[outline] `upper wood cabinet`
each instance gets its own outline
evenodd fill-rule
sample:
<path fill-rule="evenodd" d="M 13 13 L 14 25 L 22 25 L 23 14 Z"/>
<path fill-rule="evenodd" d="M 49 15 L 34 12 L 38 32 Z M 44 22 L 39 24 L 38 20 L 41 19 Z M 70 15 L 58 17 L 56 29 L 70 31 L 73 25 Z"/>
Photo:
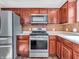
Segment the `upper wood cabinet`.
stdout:
<path fill-rule="evenodd" d="M 65 3 L 60 9 L 60 23 L 67 23 L 68 21 L 68 3 Z"/>
<path fill-rule="evenodd" d="M 48 14 L 48 9 L 46 8 L 40 8 L 40 14 Z"/>
<path fill-rule="evenodd" d="M 38 8 L 31 8 L 30 11 L 31 14 L 39 14 L 40 13 L 40 9 Z"/>
<path fill-rule="evenodd" d="M 59 9 L 48 9 L 48 23 L 53 23 L 54 24 L 59 23 L 58 12 L 59 14 Z"/>
<path fill-rule="evenodd" d="M 46 8 L 32 8 L 31 10 L 30 8 L 31 14 L 48 14 L 48 9 Z"/>
<path fill-rule="evenodd" d="M 77 10 L 78 6 L 77 8 L 77 0 L 68 0 L 68 23 L 76 23 L 77 21 L 77 12 L 78 14 Z"/>
<path fill-rule="evenodd" d="M 22 14 L 21 20 L 22 19 L 23 20 L 23 24 L 29 24 L 30 22 L 30 9 L 23 9 Z"/>
<path fill-rule="evenodd" d="M 56 55 L 56 36 L 49 36 L 49 57 L 51 55 L 52 56 Z"/>

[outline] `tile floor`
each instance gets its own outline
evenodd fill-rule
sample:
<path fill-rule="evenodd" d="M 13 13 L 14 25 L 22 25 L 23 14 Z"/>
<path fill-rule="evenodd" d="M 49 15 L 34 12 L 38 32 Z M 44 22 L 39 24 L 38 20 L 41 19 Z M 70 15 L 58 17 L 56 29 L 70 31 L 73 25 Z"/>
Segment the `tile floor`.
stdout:
<path fill-rule="evenodd" d="M 58 59 L 55 55 L 54 57 L 42 58 L 34 58 L 22 57 L 18 57 L 15 59 Z"/>

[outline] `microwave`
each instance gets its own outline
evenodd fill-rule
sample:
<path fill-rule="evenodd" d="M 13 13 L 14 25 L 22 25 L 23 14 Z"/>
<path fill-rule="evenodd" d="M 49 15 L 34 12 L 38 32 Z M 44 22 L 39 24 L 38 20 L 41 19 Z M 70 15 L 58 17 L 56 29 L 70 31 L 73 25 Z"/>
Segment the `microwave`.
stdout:
<path fill-rule="evenodd" d="M 47 24 L 48 20 L 48 14 L 32 14 L 31 17 L 31 24 Z"/>

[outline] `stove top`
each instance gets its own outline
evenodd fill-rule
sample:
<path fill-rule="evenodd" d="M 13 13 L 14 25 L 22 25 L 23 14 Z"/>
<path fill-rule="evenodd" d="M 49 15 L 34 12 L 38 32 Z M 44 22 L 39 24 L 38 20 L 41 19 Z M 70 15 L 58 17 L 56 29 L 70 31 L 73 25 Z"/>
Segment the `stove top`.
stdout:
<path fill-rule="evenodd" d="M 31 36 L 38 35 L 48 35 L 48 33 L 47 32 L 42 30 L 43 31 L 32 31 L 31 35 L 30 33 Z"/>

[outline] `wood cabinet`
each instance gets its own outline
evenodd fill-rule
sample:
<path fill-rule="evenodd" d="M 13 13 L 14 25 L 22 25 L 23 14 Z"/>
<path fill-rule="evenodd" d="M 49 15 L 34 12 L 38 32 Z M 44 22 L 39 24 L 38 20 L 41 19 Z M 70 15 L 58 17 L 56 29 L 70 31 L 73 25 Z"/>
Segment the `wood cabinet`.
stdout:
<path fill-rule="evenodd" d="M 2 8 L 2 10 L 11 10 L 17 14 L 21 17 L 21 24 L 24 25 L 31 23 L 30 22 L 31 17 L 30 19 L 31 15 L 32 14 L 48 14 L 48 23 L 51 23 L 55 24 L 60 22 L 60 18 L 59 20 L 60 16 L 59 18 L 60 13 L 59 12 L 59 8 Z"/>
<path fill-rule="evenodd" d="M 77 0 L 70 0 L 72 1 L 68 0 L 68 23 L 76 23 L 77 21 Z"/>
<path fill-rule="evenodd" d="M 73 59 L 79 59 L 79 44 L 73 43 Z"/>
<path fill-rule="evenodd" d="M 61 58 L 61 44 L 58 40 L 57 42 L 57 54 L 58 58 Z"/>
<path fill-rule="evenodd" d="M 61 49 L 63 49 L 63 53 L 61 58 L 64 59 L 72 59 L 72 49 L 64 45 L 63 44 L 63 48 Z"/>
<path fill-rule="evenodd" d="M 46 8 L 32 8 L 31 10 L 30 8 L 31 14 L 47 14 L 48 13 L 48 9 Z"/>
<path fill-rule="evenodd" d="M 40 14 L 48 14 L 48 9 L 46 8 L 40 8 Z"/>
<path fill-rule="evenodd" d="M 79 53 L 75 51 L 73 51 L 73 59 L 79 59 Z"/>
<path fill-rule="evenodd" d="M 58 15 L 59 9 L 48 9 L 48 23 L 53 23 L 54 24 L 59 23 Z"/>
<path fill-rule="evenodd" d="M 57 55 L 59 59 L 72 59 L 73 57 L 72 56 L 72 52 L 73 50 L 72 49 L 73 43 L 61 37 L 57 36 Z"/>
<path fill-rule="evenodd" d="M 68 40 L 63 38 L 63 42 L 61 50 L 62 54 L 61 52 L 61 59 L 72 59 L 73 58 L 72 55 L 73 51 L 72 53 L 73 49 L 72 51 L 73 43 L 72 42 Z"/>
<path fill-rule="evenodd" d="M 29 24 L 30 22 L 30 9 L 23 9 L 22 14 L 21 20 L 23 23 L 24 24 Z"/>
<path fill-rule="evenodd" d="M 68 21 L 68 3 L 66 2 L 60 9 L 60 14 L 59 12 L 60 16 L 59 14 L 60 18 L 60 23 L 62 24 L 63 23 L 67 23 Z"/>
<path fill-rule="evenodd" d="M 49 39 L 49 56 L 53 56 L 56 55 L 56 36 L 50 36 Z"/>
<path fill-rule="evenodd" d="M 29 50 L 29 36 L 25 35 L 18 35 L 17 38 L 17 46 L 16 44 L 17 48 L 16 51 L 17 49 L 17 55 L 24 56 L 28 56 Z"/>
<path fill-rule="evenodd" d="M 58 58 L 61 58 L 62 54 L 62 50 L 63 38 L 58 36 L 57 36 L 57 54 Z"/>
<path fill-rule="evenodd" d="M 38 8 L 34 8 L 30 9 L 31 14 L 40 14 L 40 9 Z"/>

